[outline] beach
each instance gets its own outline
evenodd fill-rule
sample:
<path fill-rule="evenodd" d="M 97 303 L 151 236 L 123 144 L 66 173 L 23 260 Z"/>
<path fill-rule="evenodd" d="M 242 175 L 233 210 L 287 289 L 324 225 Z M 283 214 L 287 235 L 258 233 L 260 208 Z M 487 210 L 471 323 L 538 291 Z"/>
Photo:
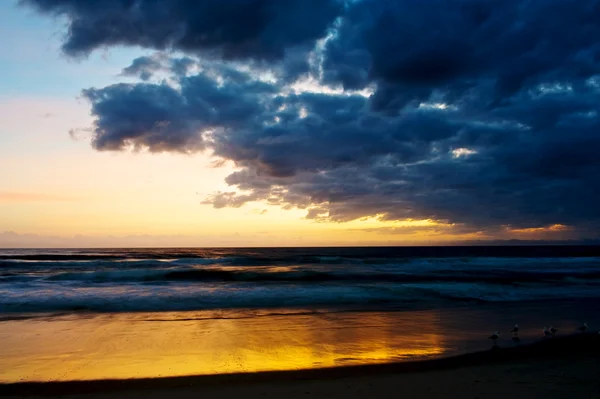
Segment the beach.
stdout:
<path fill-rule="evenodd" d="M 364 366 L 437 359 L 488 350 L 493 346 L 488 337 L 495 329 L 502 332 L 497 346 L 507 349 L 534 343 L 543 339 L 542 326 L 550 321 L 559 329 L 558 337 L 574 334 L 581 320 L 597 320 L 600 313 L 596 301 L 561 301 L 535 303 L 466 305 L 439 309 L 394 311 L 354 311 L 336 312 L 314 309 L 279 309 L 275 311 L 257 310 L 124 313 L 74 313 L 51 315 L 11 314 L 0 321 L 0 381 L 4 383 L 178 377 L 193 375 L 218 375 L 331 368 L 346 366 Z M 509 332 L 516 322 L 520 325 L 520 343 L 514 343 Z"/>
<path fill-rule="evenodd" d="M 43 396 L 48 397 L 122 398 L 141 397 L 150 398 L 169 397 L 179 399 L 201 396 L 205 398 L 267 398 L 274 397 L 299 398 L 304 397 L 355 398 L 366 397 L 455 398 L 597 398 L 600 393 L 600 382 L 597 377 L 600 371 L 600 338 L 597 333 L 559 338 L 514 348 L 501 348 L 441 359 L 373 365 L 340 367 L 308 370 L 144 379 L 108 380 L 77 382 L 28 383 L 0 385 L 0 394 L 9 397 Z"/>

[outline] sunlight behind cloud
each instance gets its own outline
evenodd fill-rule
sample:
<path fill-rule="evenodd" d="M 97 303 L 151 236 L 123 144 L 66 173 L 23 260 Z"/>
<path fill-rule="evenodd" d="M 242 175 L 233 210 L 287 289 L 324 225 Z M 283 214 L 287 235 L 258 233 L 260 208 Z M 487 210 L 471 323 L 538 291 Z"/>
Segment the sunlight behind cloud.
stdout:
<path fill-rule="evenodd" d="M 341 95 L 348 96 L 357 95 L 368 98 L 376 91 L 376 85 L 371 85 L 360 90 L 346 90 L 341 87 L 333 87 L 321 84 L 314 77 L 307 77 L 297 81 L 290 85 L 290 89 L 294 94 L 307 93 L 317 93 L 335 95 Z"/>
<path fill-rule="evenodd" d="M 467 157 L 469 156 L 477 153 L 477 151 L 471 149 L 465 148 L 457 148 L 451 151 L 454 158 Z"/>
<path fill-rule="evenodd" d="M 513 229 L 508 229 L 513 233 L 519 233 L 530 234 L 550 232 L 564 232 L 572 229 L 568 226 L 560 224 L 555 224 L 550 226 L 540 227 L 529 228 Z"/>

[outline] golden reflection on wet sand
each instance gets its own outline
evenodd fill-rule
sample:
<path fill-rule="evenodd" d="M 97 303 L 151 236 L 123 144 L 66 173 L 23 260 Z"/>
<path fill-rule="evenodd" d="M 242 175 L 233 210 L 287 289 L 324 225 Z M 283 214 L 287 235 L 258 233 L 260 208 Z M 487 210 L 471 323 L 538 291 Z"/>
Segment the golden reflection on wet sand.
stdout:
<path fill-rule="evenodd" d="M 0 382 L 130 378 L 286 370 L 374 363 L 438 356 L 446 353 L 437 310 L 405 313 L 366 312 L 327 314 L 273 316 L 232 319 L 206 319 L 208 313 L 192 312 L 69 316 L 0 322 Z"/>

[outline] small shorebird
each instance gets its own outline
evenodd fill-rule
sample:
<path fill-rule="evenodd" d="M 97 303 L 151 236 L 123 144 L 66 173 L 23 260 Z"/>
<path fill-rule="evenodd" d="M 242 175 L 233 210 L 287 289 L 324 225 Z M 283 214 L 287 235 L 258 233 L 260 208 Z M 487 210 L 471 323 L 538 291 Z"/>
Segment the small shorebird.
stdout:
<path fill-rule="evenodd" d="M 585 333 L 587 331 L 588 327 L 587 323 L 585 321 L 582 326 L 580 326 L 577 330 L 583 333 Z"/>
<path fill-rule="evenodd" d="M 549 330 L 553 338 L 554 336 L 555 338 L 555 336 L 558 331 L 558 329 L 551 326 L 550 326 Z"/>
<path fill-rule="evenodd" d="M 545 326 L 544 325 L 543 331 L 545 339 L 551 336 L 552 334 L 549 329 Z"/>
<path fill-rule="evenodd" d="M 493 342 L 494 346 L 498 345 L 497 344 L 497 340 L 499 337 L 500 333 L 497 331 L 496 330 L 493 334 L 488 337 L 489 340 L 490 338 Z"/>
<path fill-rule="evenodd" d="M 520 339 L 518 333 L 519 329 L 518 324 L 515 324 L 514 328 L 510 331 L 512 334 L 512 338 L 513 342 L 518 343 L 520 342 Z"/>

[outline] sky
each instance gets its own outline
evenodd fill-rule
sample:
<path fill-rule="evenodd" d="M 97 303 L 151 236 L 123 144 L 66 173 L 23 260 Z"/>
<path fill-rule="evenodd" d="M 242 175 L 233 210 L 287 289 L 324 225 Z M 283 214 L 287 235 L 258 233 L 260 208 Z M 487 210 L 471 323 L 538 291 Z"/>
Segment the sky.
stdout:
<path fill-rule="evenodd" d="M 510 240 L 575 241 L 599 238 L 600 204 L 600 4 L 595 0 L 423 0 L 174 0 L 167 2 L 155 0 L 7 0 L 0 5 L 0 247 L 249 246 L 420 245 Z"/>

